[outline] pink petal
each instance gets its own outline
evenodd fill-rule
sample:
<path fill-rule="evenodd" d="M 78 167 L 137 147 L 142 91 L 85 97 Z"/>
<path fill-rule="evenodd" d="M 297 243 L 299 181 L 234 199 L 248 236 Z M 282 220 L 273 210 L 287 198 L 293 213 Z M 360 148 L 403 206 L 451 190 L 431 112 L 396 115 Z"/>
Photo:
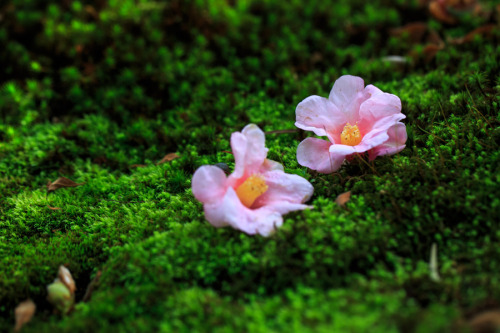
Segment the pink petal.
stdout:
<path fill-rule="evenodd" d="M 401 113 L 401 100 L 396 96 L 392 94 L 384 93 L 379 93 L 373 95 L 368 99 L 361 104 L 359 114 L 360 119 L 358 126 L 362 132 L 371 130 L 371 126 L 377 121 L 383 118 L 396 114 Z"/>
<path fill-rule="evenodd" d="M 264 162 L 266 158 L 268 150 L 265 146 L 265 137 L 263 131 L 257 126 L 253 124 L 249 124 L 241 132 L 234 132 L 231 136 L 231 145 L 235 160 L 235 169 L 233 173 L 230 177 L 232 179 L 238 179 L 242 177 L 246 174 L 257 172 L 260 167 Z"/>
<path fill-rule="evenodd" d="M 257 199 L 253 207 L 260 207 L 272 205 L 282 214 L 285 214 L 293 210 L 306 208 L 308 206 L 301 204 L 309 200 L 314 191 L 313 187 L 305 178 L 292 174 L 287 174 L 282 171 L 270 171 L 263 175 L 268 188 L 266 192 Z M 285 203 L 289 204 L 291 205 L 285 205 Z"/>
<path fill-rule="evenodd" d="M 389 138 L 386 132 L 377 132 L 376 134 L 368 139 L 363 138 L 360 144 L 353 146 L 338 144 L 332 145 L 330 148 L 330 152 L 336 156 L 348 156 L 355 153 L 363 153 L 385 142 Z"/>
<path fill-rule="evenodd" d="M 284 171 L 283 165 L 280 163 L 269 159 L 265 159 L 265 160 L 261 167 L 259 171 L 259 173 L 263 173 L 268 171 L 279 170 Z"/>
<path fill-rule="evenodd" d="M 230 225 L 234 227 L 238 222 L 241 218 L 241 211 L 245 208 L 236 194 L 233 188 L 229 187 L 225 194 L 217 201 L 210 203 L 204 205 L 205 218 L 215 227 L 222 227 Z"/>
<path fill-rule="evenodd" d="M 335 144 L 330 147 L 329 148 L 329 152 L 333 154 L 335 156 L 343 156 L 344 159 L 346 155 L 347 156 L 356 153 L 357 151 L 354 146 L 345 145 L 341 144 Z"/>
<path fill-rule="evenodd" d="M 364 91 L 364 81 L 359 77 L 349 75 L 345 75 L 337 79 L 330 93 L 329 98 L 330 101 L 337 106 L 337 108 L 345 114 L 347 121 L 354 125 L 358 119 L 358 114 L 361 103 L 369 97 Z"/>
<path fill-rule="evenodd" d="M 283 218 L 281 214 L 274 210 L 263 207 L 264 208 L 253 210 L 249 210 L 250 213 L 247 215 L 248 219 L 246 223 L 240 224 L 240 229 L 248 234 L 259 234 L 265 237 L 270 235 L 277 229 L 282 226 L 283 222 Z"/>
<path fill-rule="evenodd" d="M 390 128 L 387 132 L 389 139 L 381 145 L 378 146 L 371 150 L 370 149 L 369 156 L 370 160 L 374 160 L 377 156 L 388 155 L 392 155 L 397 153 L 404 149 L 407 138 L 406 126 L 402 123 L 398 122 Z"/>
<path fill-rule="evenodd" d="M 281 226 L 283 221 L 281 214 L 275 210 L 267 207 L 263 207 L 259 209 L 249 209 L 242 204 L 233 188 L 228 188 L 227 192 L 223 199 L 211 204 L 205 204 L 204 209 L 206 218 L 214 227 L 223 227 L 229 225 L 250 235 L 259 234 L 266 236 L 270 234 L 277 228 Z"/>
<path fill-rule="evenodd" d="M 369 98 L 373 95 L 380 93 L 382 93 L 382 90 L 370 84 L 365 87 L 365 92 L 366 96 L 365 97 Z"/>
<path fill-rule="evenodd" d="M 345 157 L 336 157 L 332 154 L 330 154 L 329 149 L 332 144 L 327 141 L 314 138 L 307 138 L 301 142 L 297 148 L 297 159 L 299 164 L 322 173 L 331 173 L 339 169 Z"/>
<path fill-rule="evenodd" d="M 295 126 L 307 131 L 312 131 L 319 136 L 327 136 L 327 132 L 332 132 L 336 131 L 347 122 L 347 119 L 343 113 L 339 111 L 337 107 L 332 102 L 325 98 L 317 96 L 309 96 L 297 105 L 296 112 L 296 121 Z"/>
<path fill-rule="evenodd" d="M 208 203 L 216 201 L 223 197 L 226 191 L 226 176 L 223 170 L 215 166 L 205 165 L 197 169 L 192 178 L 192 191 L 194 196 L 202 203 Z"/>
<path fill-rule="evenodd" d="M 387 132 L 387 130 L 398 122 L 406 117 L 405 115 L 401 113 L 397 113 L 384 118 L 379 119 L 373 124 L 372 129 L 372 130 L 363 137 L 363 139 L 366 137 L 370 137 L 371 133 L 376 132 L 384 131 Z"/>
<path fill-rule="evenodd" d="M 340 144 L 335 144 L 330 147 L 329 151 L 336 156 L 347 156 L 356 153 L 363 153 L 386 142 L 389 138 L 388 130 L 393 126 L 399 122 L 397 121 L 404 119 L 405 115 L 398 113 L 384 118 L 379 120 L 372 125 L 372 130 L 368 133 L 363 136 L 362 140 L 359 144 L 355 146 L 351 146 Z"/>

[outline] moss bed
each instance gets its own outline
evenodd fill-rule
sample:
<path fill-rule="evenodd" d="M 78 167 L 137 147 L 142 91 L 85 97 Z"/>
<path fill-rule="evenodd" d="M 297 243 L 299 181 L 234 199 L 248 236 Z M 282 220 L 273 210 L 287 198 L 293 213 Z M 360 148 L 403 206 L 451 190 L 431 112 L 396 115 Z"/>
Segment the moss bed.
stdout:
<path fill-rule="evenodd" d="M 473 316 L 500 307 L 500 62 L 499 8 L 494 0 L 482 2 L 482 14 L 461 10 L 456 24 L 449 24 L 432 17 L 423 1 L 348 0 L 330 1 L 180 1 L 157 2 L 140 0 L 74 1 L 8 0 L 0 5 L 0 238 L 0 332 L 13 329 L 15 306 L 29 297 L 38 305 L 35 316 L 22 332 L 452 332 L 469 331 Z M 283 163 L 286 172 L 302 175 L 314 185 L 313 210 L 287 214 L 283 227 L 270 237 L 250 236 L 230 228 L 216 229 L 204 220 L 202 205 L 191 195 L 191 177 L 198 166 L 222 162 L 234 167 L 228 137 L 251 122 L 264 129 L 270 158 Z M 343 74 L 355 75 L 401 98 L 408 132 L 407 147 L 397 155 L 378 158 L 372 163 L 360 158 L 330 175 L 318 174 L 296 164 L 296 145 L 309 134 L 294 130 L 295 106 L 309 95 L 327 96 L 335 80 Z M 58 315 L 47 301 L 46 286 L 54 280 L 59 265 L 67 265 L 77 283 L 76 306 L 70 315 Z M 46 183 L 62 175 L 84 185 L 47 194 Z M 436 243 L 440 279 L 430 279 L 429 258 L 432 245 Z M 343 209 L 334 202 L 338 194 L 351 190 L 351 199 Z M 89 302 L 82 302 L 85 289 L 99 275 Z M 166 153 L 176 153 L 180 158 L 157 165 Z M 406 25 L 421 21 L 422 33 L 418 34 Z M 390 60 L 391 55 L 405 56 L 405 62 Z"/>

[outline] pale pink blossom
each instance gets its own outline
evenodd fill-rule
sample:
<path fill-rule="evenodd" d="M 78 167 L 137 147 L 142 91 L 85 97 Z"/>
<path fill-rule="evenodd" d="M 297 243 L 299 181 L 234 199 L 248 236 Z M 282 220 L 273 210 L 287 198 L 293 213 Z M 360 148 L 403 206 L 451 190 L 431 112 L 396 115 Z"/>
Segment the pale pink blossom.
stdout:
<path fill-rule="evenodd" d="M 297 175 L 284 173 L 282 164 L 266 159 L 268 150 L 265 146 L 265 136 L 258 126 L 251 124 L 245 127 L 241 132 L 234 132 L 231 136 L 231 145 L 235 160 L 235 171 L 227 177 L 223 170 L 216 166 L 205 165 L 197 169 L 192 180 L 192 191 L 194 195 L 204 206 L 205 217 L 215 227 L 231 226 L 248 234 L 258 234 L 267 236 L 283 224 L 282 214 L 311 207 L 304 204 L 313 194 L 313 187 L 307 180 Z"/>
<path fill-rule="evenodd" d="M 371 161 L 378 156 L 396 154 L 404 148 L 407 137 L 405 125 L 399 121 L 406 117 L 401 112 L 401 101 L 397 96 L 384 92 L 372 85 L 364 86 L 364 81 L 359 77 L 346 75 L 341 77 L 335 82 L 328 99 L 318 96 L 310 96 L 299 103 L 296 109 L 296 126 L 304 130 L 313 132 L 319 136 L 326 136 L 328 141 L 310 137 L 301 142 L 297 149 L 297 159 L 300 164 L 321 173 L 331 173 L 339 169 L 346 158 L 354 154 L 367 153 Z"/>

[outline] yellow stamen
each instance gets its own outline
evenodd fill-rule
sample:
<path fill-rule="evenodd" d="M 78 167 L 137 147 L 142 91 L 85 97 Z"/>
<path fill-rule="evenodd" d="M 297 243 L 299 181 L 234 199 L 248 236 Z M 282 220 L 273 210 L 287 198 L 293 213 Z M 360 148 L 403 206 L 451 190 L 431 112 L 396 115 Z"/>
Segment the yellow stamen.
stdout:
<path fill-rule="evenodd" d="M 236 190 L 237 195 L 241 201 L 245 206 L 250 208 L 258 197 L 263 194 L 267 191 L 268 187 L 263 177 L 259 175 L 252 175 L 245 180 Z"/>
<path fill-rule="evenodd" d="M 347 123 L 344 128 L 341 134 L 341 144 L 352 146 L 356 146 L 357 145 L 361 142 L 362 138 L 361 134 L 357 125 L 351 126 L 350 123 Z"/>

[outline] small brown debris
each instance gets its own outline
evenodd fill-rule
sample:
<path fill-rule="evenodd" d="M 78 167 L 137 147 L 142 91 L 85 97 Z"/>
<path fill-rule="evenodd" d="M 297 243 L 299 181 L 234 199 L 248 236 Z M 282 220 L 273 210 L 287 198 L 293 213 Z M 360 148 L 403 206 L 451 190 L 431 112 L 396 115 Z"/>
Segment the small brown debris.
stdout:
<path fill-rule="evenodd" d="M 335 201 L 339 206 L 344 207 L 347 202 L 350 201 L 351 193 L 351 191 L 347 191 L 349 192 L 345 192 L 337 196 L 337 197 Z"/>
<path fill-rule="evenodd" d="M 469 325 L 472 333 L 493 333 L 497 332 L 500 328 L 500 310 L 492 310 L 485 312 L 481 313 L 475 316 L 469 321 Z"/>
<path fill-rule="evenodd" d="M 90 283 L 87 288 L 84 296 L 82 300 L 84 302 L 85 302 L 89 301 L 96 286 L 99 281 L 102 274 L 101 271 L 97 271 L 96 275 Z"/>
<path fill-rule="evenodd" d="M 134 164 L 129 166 L 130 168 L 134 168 L 147 167 L 147 165 L 143 164 Z"/>
<path fill-rule="evenodd" d="M 90 5 L 86 5 L 84 8 L 85 12 L 86 12 L 91 15 L 94 19 L 98 19 L 99 17 L 99 15 L 94 7 Z"/>
<path fill-rule="evenodd" d="M 74 294 L 76 287 L 75 283 L 70 272 L 65 266 L 61 265 L 58 272 L 58 277 L 61 281 L 67 287 L 71 294 Z"/>
<path fill-rule="evenodd" d="M 390 32 L 391 35 L 397 37 L 404 37 L 408 38 L 409 42 L 413 44 L 418 44 L 422 42 L 426 33 L 428 29 L 427 23 L 421 22 L 414 22 L 398 28 L 392 29 Z"/>
<path fill-rule="evenodd" d="M 424 59 L 427 63 L 428 62 L 432 61 L 438 52 L 440 50 L 444 48 L 442 47 L 437 45 L 429 44 L 423 49 L 423 53 Z"/>
<path fill-rule="evenodd" d="M 16 322 L 14 330 L 15 332 L 19 332 L 23 326 L 31 320 L 36 310 L 36 306 L 34 302 L 29 299 L 23 302 L 22 302 L 16 307 L 15 312 L 15 316 Z"/>
<path fill-rule="evenodd" d="M 53 182 L 48 181 L 47 186 L 47 192 L 49 193 L 56 190 L 60 188 L 71 187 L 75 187 L 80 186 L 85 184 L 83 183 L 77 183 L 65 177 L 60 177 Z"/>
<path fill-rule="evenodd" d="M 52 210 L 61 210 L 61 208 L 59 207 L 54 207 L 47 205 L 48 208 Z"/>
<path fill-rule="evenodd" d="M 446 7 L 442 2 L 438 1 L 432 1 L 429 5 L 429 11 L 433 17 L 442 22 L 449 24 L 456 24 L 457 22 L 455 18 L 449 13 Z"/>
<path fill-rule="evenodd" d="M 460 45 L 461 44 L 468 43 L 472 41 L 478 36 L 487 37 L 491 35 L 495 28 L 497 28 L 497 25 L 493 24 L 488 24 L 475 29 L 470 32 L 463 37 L 451 40 L 451 43 Z"/>
<path fill-rule="evenodd" d="M 172 161 L 173 160 L 179 158 L 180 156 L 175 153 L 170 153 L 166 155 L 157 163 L 156 163 L 157 165 Z"/>

